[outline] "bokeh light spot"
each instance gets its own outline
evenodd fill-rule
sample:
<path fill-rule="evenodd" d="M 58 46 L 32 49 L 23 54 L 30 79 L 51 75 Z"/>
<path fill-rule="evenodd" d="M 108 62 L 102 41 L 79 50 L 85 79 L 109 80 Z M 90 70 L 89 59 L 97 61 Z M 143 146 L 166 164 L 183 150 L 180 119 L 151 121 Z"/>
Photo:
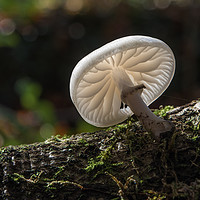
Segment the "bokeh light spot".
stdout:
<path fill-rule="evenodd" d="M 82 9 L 84 4 L 83 0 L 67 0 L 66 3 L 66 9 L 71 12 L 78 12 Z"/>
<path fill-rule="evenodd" d="M 49 123 L 46 123 L 42 125 L 40 129 L 40 134 L 43 139 L 46 139 L 50 137 L 55 134 L 55 129 L 53 125 Z"/>
<path fill-rule="evenodd" d="M 169 8 L 169 6 L 171 2 L 171 0 L 154 0 L 154 3 L 157 8 L 162 9 L 166 9 L 168 6 Z"/>
<path fill-rule="evenodd" d="M 16 28 L 14 21 L 12 19 L 6 18 L 4 20 L 3 18 L 0 22 L 0 33 L 4 35 L 11 35 L 15 30 L 15 26 Z"/>

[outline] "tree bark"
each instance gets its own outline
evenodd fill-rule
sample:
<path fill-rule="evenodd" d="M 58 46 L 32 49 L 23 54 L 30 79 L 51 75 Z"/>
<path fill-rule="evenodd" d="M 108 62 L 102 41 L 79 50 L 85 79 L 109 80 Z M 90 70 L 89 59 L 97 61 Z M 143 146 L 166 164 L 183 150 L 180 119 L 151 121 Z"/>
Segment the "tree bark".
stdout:
<path fill-rule="evenodd" d="M 192 101 L 191 103 L 169 110 L 162 108 L 156 110 L 158 114 L 174 123 L 176 128 L 172 136 L 167 137 L 159 141 L 155 141 L 150 134 L 146 132 L 138 121 L 133 117 L 121 124 L 107 129 L 92 133 L 82 133 L 66 138 L 53 137 L 42 143 L 37 143 L 28 145 L 12 146 L 1 148 L 0 155 L 0 199 L 17 200 L 55 199 L 64 200 L 72 200 L 76 199 L 83 200 L 87 199 L 92 200 L 128 199 L 145 200 L 158 199 L 196 200 L 200 199 L 200 123 L 200 101 Z"/>

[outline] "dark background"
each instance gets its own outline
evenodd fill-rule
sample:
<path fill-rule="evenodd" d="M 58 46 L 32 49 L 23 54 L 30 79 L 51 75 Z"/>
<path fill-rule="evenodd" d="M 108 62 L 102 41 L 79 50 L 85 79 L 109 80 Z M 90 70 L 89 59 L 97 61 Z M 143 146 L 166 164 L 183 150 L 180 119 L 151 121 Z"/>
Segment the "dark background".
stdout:
<path fill-rule="evenodd" d="M 22 1 L 0 0 L 0 7 L 0 119 L 0 145 L 28 143 L 42 140 L 56 134 L 67 135 L 78 132 L 98 130 L 94 127 L 89 125 L 82 120 L 72 104 L 69 95 L 69 81 L 71 73 L 74 67 L 79 60 L 86 55 L 97 48 L 117 38 L 129 35 L 146 35 L 161 39 L 169 45 L 175 54 L 176 62 L 176 70 L 174 78 L 171 84 L 164 94 L 149 107 L 156 108 L 160 105 L 172 105 L 176 106 L 188 103 L 193 99 L 199 98 L 200 88 L 199 84 L 200 80 L 200 46 L 199 42 L 200 36 L 200 3 L 196 0 L 95 0 L 36 0 Z"/>

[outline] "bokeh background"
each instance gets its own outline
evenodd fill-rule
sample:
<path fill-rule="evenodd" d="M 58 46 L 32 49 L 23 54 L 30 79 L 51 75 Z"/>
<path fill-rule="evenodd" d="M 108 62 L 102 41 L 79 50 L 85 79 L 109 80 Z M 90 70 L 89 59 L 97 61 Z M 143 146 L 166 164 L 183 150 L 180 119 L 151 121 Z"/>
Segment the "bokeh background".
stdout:
<path fill-rule="evenodd" d="M 82 120 L 72 104 L 69 95 L 69 81 L 71 73 L 74 67 L 79 60 L 86 55 L 97 48 L 117 38 L 129 35 L 146 35 L 158 38 L 166 42 L 172 49 L 176 58 L 176 72 L 173 80 L 170 86 L 164 94 L 149 107 L 155 108 L 161 105 L 181 105 L 199 97 L 200 89 L 199 82 L 200 84 L 200 4 L 199 0 L 77 0 L 31 0 L 25 1 L 1 0 L 0 3 L 0 146 L 6 146 L 12 144 L 24 144 L 42 141 L 52 135 L 68 135 L 80 132 L 98 130 L 94 127 L 89 125 Z"/>

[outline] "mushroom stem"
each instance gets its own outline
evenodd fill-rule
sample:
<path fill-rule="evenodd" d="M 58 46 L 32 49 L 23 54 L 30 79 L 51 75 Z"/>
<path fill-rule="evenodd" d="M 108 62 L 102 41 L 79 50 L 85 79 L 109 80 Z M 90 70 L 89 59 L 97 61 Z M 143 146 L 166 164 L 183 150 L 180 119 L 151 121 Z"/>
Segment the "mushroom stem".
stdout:
<path fill-rule="evenodd" d="M 142 84 L 135 86 L 131 87 L 127 87 L 126 90 L 121 91 L 121 95 L 122 101 L 128 105 L 147 131 L 153 134 L 154 138 L 157 140 L 159 140 L 167 136 L 172 133 L 173 133 L 174 128 L 174 124 L 172 122 L 162 119 L 154 114 L 148 107 L 144 102 L 141 97 L 141 93 L 143 89 L 146 87 Z"/>
<path fill-rule="evenodd" d="M 141 97 L 141 94 L 145 86 L 142 84 L 134 86 L 133 79 L 132 81 L 126 72 L 126 71 L 121 68 L 117 68 L 113 69 L 113 78 L 116 83 L 118 88 L 121 93 L 121 98 L 124 103 L 129 106 L 132 111 L 140 121 L 145 129 L 149 132 L 153 134 L 154 138 L 157 140 L 167 137 L 172 134 L 175 128 L 174 124 L 172 122 L 162 119 L 161 118 L 156 116 L 148 107 L 144 102 Z"/>

